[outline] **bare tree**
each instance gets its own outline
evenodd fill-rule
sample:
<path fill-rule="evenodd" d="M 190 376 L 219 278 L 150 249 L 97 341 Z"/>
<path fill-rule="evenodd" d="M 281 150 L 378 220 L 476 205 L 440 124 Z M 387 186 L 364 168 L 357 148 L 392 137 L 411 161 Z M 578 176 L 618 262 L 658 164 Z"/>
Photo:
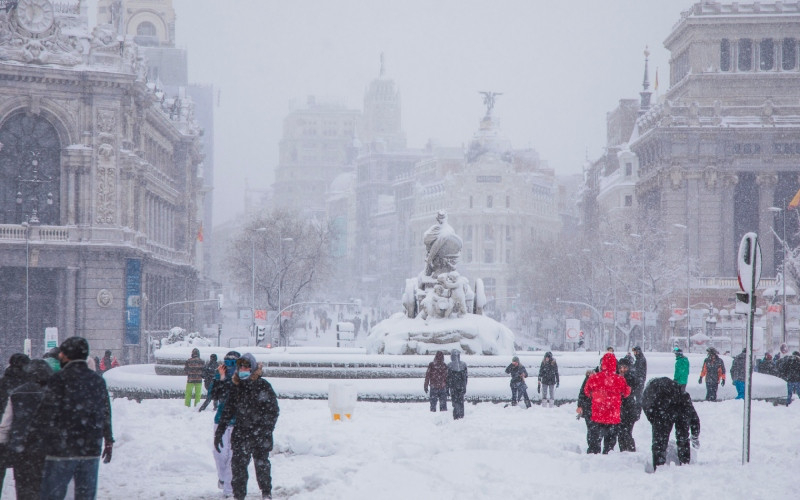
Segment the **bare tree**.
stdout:
<path fill-rule="evenodd" d="M 308 300 L 329 275 L 331 266 L 329 257 L 330 229 L 327 223 L 322 223 L 316 220 L 303 218 L 296 213 L 283 210 L 277 210 L 271 213 L 254 218 L 231 243 L 227 265 L 231 279 L 243 291 L 242 296 L 250 297 L 257 309 L 267 308 L 276 312 L 293 304 Z M 280 324 L 281 343 L 287 342 L 291 334 Z"/>

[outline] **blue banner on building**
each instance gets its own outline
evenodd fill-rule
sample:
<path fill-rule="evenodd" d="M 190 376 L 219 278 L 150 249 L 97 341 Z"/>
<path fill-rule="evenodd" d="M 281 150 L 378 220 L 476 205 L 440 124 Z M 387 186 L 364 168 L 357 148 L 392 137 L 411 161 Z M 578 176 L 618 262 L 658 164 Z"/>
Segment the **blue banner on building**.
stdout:
<path fill-rule="evenodd" d="M 129 345 L 137 345 L 140 343 L 141 331 L 140 318 L 141 320 L 141 259 L 127 259 L 126 264 L 126 276 L 125 280 L 126 292 L 126 327 L 124 344 Z"/>

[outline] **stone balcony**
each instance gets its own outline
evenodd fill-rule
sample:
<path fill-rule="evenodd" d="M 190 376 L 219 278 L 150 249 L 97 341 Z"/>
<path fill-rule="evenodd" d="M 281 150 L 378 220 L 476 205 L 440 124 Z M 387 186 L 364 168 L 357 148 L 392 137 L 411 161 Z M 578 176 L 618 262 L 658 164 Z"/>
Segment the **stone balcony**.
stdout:
<path fill-rule="evenodd" d="M 30 225 L 29 229 L 28 242 L 32 243 L 47 244 L 70 247 L 75 247 L 88 245 L 126 247 L 138 249 L 147 253 L 153 258 L 174 264 L 183 265 L 193 265 L 193 258 L 187 252 L 176 250 L 148 240 L 144 234 L 126 228 L 110 227 Z M 27 229 L 25 225 L 15 224 L 0 224 L 0 244 L 25 242 Z"/>

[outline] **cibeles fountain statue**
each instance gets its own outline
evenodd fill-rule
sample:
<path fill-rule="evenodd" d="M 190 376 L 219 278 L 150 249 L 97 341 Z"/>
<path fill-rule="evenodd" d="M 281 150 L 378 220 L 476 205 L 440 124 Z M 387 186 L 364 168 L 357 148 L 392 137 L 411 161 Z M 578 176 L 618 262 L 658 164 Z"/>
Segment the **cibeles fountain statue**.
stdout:
<path fill-rule="evenodd" d="M 445 211 L 438 211 L 435 223 L 423 235 L 426 253 L 424 270 L 416 277 L 407 279 L 402 299 L 405 311 L 398 313 L 372 327 L 367 341 L 367 351 L 371 353 L 394 354 L 426 354 L 457 349 L 467 354 L 508 355 L 514 353 L 514 334 L 506 327 L 493 319 L 483 315 L 483 308 L 486 303 L 482 280 L 476 279 L 474 289 L 466 277 L 460 275 L 456 269 L 462 249 L 462 241 L 448 221 Z"/>

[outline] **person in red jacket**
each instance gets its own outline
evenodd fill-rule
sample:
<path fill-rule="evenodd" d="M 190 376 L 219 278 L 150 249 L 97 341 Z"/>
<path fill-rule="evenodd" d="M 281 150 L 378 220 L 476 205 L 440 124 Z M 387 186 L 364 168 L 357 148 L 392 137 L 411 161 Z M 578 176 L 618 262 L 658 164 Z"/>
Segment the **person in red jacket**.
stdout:
<path fill-rule="evenodd" d="M 437 400 L 439 401 L 439 411 L 447 411 L 447 389 L 446 385 L 447 373 L 447 366 L 444 361 L 444 353 L 440 351 L 435 354 L 434 361 L 429 364 L 426 374 L 424 384 L 424 390 L 427 394 L 430 386 L 430 411 L 435 413 Z"/>
<path fill-rule="evenodd" d="M 607 352 L 601 360 L 601 371 L 591 376 L 586 382 L 583 393 L 592 400 L 592 407 L 591 422 L 587 438 L 589 445 L 587 452 L 595 454 L 600 452 L 600 443 L 603 442 L 603 454 L 607 454 L 616 445 L 617 435 L 617 428 L 621 421 L 621 405 L 623 397 L 627 397 L 631 394 L 631 390 L 623 376 L 617 374 L 617 361 L 613 353 Z"/>

